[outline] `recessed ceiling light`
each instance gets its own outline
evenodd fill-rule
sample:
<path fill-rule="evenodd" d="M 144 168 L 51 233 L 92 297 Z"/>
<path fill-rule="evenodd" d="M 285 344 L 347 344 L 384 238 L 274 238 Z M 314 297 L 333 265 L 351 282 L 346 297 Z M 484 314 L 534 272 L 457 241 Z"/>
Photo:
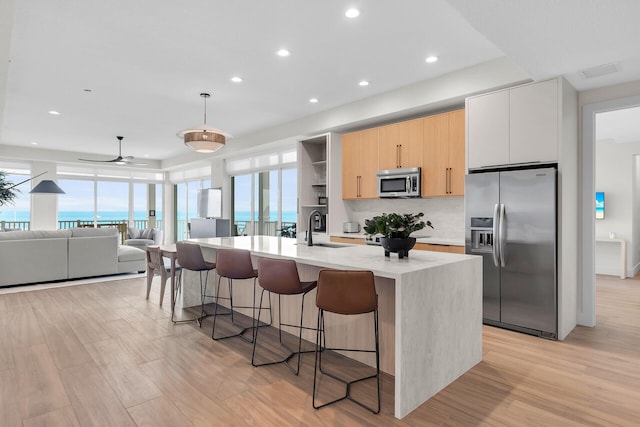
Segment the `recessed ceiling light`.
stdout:
<path fill-rule="evenodd" d="M 231 81 L 235 83 L 239 83 L 243 81 L 243 79 L 242 78 L 238 76 L 235 76 L 231 78 Z"/>
<path fill-rule="evenodd" d="M 426 58 L 426 62 L 429 63 L 433 63 L 437 61 L 438 61 L 438 57 L 436 56 L 430 56 Z"/>
<path fill-rule="evenodd" d="M 317 103 L 318 101 L 318 99 L 316 98 L 313 98 L 309 99 L 309 102 L 312 103 Z"/>
<path fill-rule="evenodd" d="M 350 8 L 345 12 L 345 16 L 349 18 L 355 18 L 359 16 L 360 12 L 359 10 L 354 8 Z"/>
<path fill-rule="evenodd" d="M 54 115 L 60 115 L 60 113 L 59 112 L 54 110 L 52 110 L 48 111 L 49 114 Z"/>
<path fill-rule="evenodd" d="M 286 49 L 281 49 L 276 52 L 278 56 L 284 57 L 288 57 L 290 55 L 290 51 Z"/>
<path fill-rule="evenodd" d="M 369 82 L 365 80 L 363 80 L 359 82 L 359 85 L 362 86 L 368 86 L 369 84 Z"/>
<path fill-rule="evenodd" d="M 31 144 L 32 145 L 36 146 L 37 144 L 38 146 L 38 143 L 34 141 L 32 141 Z"/>
<path fill-rule="evenodd" d="M 149 154 L 144 154 L 143 157 L 148 158 L 149 156 Z"/>

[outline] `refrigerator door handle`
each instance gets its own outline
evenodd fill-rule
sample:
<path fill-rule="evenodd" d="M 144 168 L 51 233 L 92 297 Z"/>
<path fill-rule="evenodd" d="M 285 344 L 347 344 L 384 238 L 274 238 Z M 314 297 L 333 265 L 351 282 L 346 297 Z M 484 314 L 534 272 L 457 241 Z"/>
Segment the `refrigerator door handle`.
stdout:
<path fill-rule="evenodd" d="M 501 267 L 505 267 L 506 261 L 506 256 L 504 248 L 505 218 L 505 205 L 500 203 L 500 208 L 499 231 L 499 245 L 500 263 Z"/>
<path fill-rule="evenodd" d="M 499 248 L 497 243 L 499 240 L 499 227 L 498 229 L 499 221 L 499 204 L 495 204 L 494 208 L 493 221 L 493 237 L 492 252 L 494 265 L 497 267 L 499 266 Z"/>

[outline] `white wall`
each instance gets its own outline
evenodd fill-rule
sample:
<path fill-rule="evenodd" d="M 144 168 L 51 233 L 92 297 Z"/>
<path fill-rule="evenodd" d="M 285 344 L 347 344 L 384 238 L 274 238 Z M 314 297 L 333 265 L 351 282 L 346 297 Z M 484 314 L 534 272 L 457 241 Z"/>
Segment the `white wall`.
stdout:
<path fill-rule="evenodd" d="M 595 221 L 595 232 L 596 238 L 607 238 L 610 232 L 614 232 L 617 238 L 624 239 L 627 243 L 627 275 L 633 275 L 633 271 L 637 271 L 638 257 L 638 238 L 634 239 L 633 232 L 634 206 L 637 202 L 638 197 L 634 197 L 633 191 L 634 163 L 634 154 L 640 154 L 640 143 L 618 143 L 610 139 L 596 142 L 596 158 L 595 191 L 605 191 L 605 219 Z M 596 242 L 595 269 L 596 274 L 620 275 L 620 245 L 603 242 Z"/>

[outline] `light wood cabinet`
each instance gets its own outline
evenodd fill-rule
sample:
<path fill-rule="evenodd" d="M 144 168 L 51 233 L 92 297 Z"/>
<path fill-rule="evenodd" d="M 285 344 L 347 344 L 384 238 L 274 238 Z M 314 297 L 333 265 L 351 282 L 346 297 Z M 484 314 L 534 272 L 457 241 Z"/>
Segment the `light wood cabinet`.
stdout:
<path fill-rule="evenodd" d="M 383 126 L 379 128 L 378 169 L 382 170 L 402 168 L 422 167 L 423 147 L 423 123 L 422 119 L 417 119 Z"/>
<path fill-rule="evenodd" d="M 378 164 L 378 149 L 379 127 L 346 134 L 343 135 L 342 144 L 342 195 L 343 199 L 366 199 L 377 198 L 377 179 L 376 175 Z"/>
<path fill-rule="evenodd" d="M 526 85 L 484 95 L 468 98 L 466 103 L 467 117 L 467 127 L 468 165 L 469 169 L 495 166 L 532 163 L 558 162 L 559 132 L 561 116 L 560 103 L 562 88 L 561 80 L 555 79 Z"/>
<path fill-rule="evenodd" d="M 422 243 L 415 243 L 414 249 L 420 250 L 442 252 L 451 253 L 464 254 L 465 247 L 461 246 L 445 245 L 441 245 Z"/>
<path fill-rule="evenodd" d="M 365 244 L 365 240 L 364 238 L 356 237 L 347 237 L 335 236 L 331 236 L 330 239 L 331 242 L 337 243 L 354 244 L 363 245 Z"/>
<path fill-rule="evenodd" d="M 422 177 L 422 197 L 448 196 L 464 196 L 465 152 L 465 110 L 457 110 L 452 112 L 431 116 L 423 118 L 424 146 Z"/>

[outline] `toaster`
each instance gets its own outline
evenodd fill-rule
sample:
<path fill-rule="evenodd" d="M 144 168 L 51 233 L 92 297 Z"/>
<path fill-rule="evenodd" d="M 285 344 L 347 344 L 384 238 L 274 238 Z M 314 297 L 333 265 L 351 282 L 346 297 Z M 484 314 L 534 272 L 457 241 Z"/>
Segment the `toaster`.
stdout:
<path fill-rule="evenodd" d="M 343 232 L 346 233 L 358 233 L 360 230 L 360 226 L 358 222 L 347 222 L 343 223 Z"/>

